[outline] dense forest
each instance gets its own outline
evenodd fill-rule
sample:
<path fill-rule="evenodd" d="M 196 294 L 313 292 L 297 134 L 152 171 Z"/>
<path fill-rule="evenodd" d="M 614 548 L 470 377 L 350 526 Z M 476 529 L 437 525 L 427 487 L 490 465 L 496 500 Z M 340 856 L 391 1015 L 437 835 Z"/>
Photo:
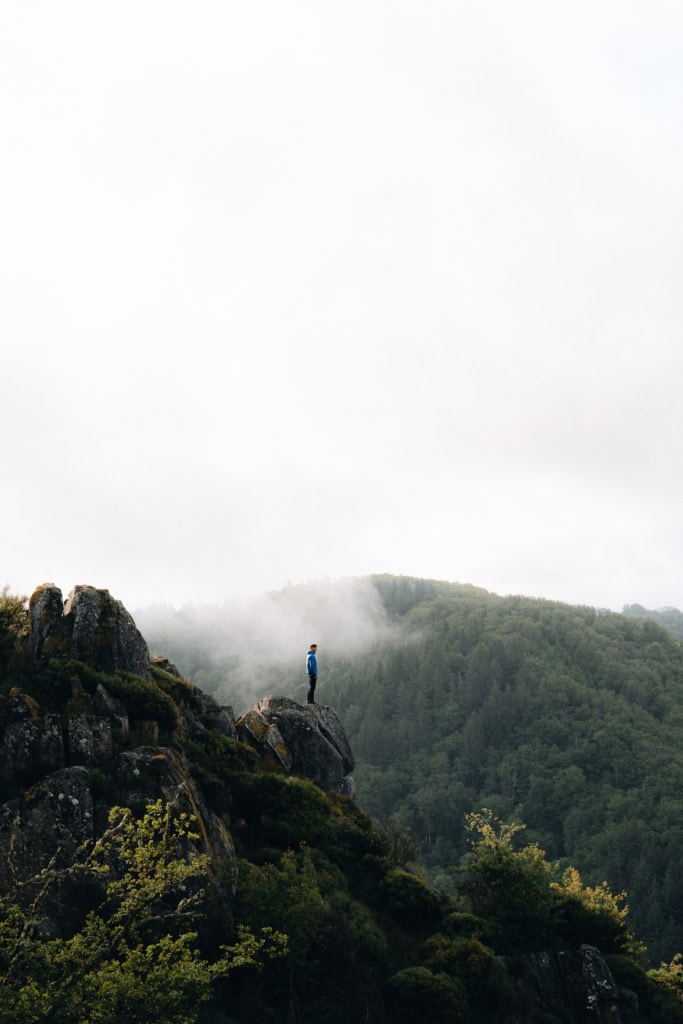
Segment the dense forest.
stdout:
<path fill-rule="evenodd" d="M 606 880 L 615 891 L 627 890 L 634 929 L 644 939 L 654 962 L 683 949 L 683 653 L 678 639 L 654 620 L 655 614 L 635 604 L 622 614 L 522 597 L 500 597 L 475 587 L 418 579 L 385 576 L 372 578 L 393 630 L 383 632 L 362 654 L 326 656 L 322 637 L 319 699 L 334 706 L 341 716 L 357 759 L 358 799 L 375 820 L 389 819 L 410 830 L 420 859 L 438 890 L 447 892 L 451 883 L 448 867 L 459 862 L 466 848 L 465 815 L 487 806 L 503 819 L 527 823 L 528 836 L 562 864 L 573 863 L 593 885 Z M 224 700 L 244 701 L 246 693 L 230 686 L 234 662 L 212 661 L 204 644 L 186 638 L 186 646 L 177 643 L 169 652 L 192 677 Z M 303 700 L 306 688 L 300 667 L 273 665 L 266 692 L 284 692 Z M 666 621 L 675 624 L 681 613 L 667 608 Z"/>

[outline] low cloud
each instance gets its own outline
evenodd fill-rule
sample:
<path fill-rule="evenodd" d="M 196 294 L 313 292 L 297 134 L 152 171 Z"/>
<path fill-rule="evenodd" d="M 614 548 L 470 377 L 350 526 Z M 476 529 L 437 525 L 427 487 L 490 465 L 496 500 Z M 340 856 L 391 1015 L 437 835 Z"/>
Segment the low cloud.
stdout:
<path fill-rule="evenodd" d="M 394 632 L 378 593 L 368 577 L 315 582 L 268 593 L 248 603 L 200 606 L 188 605 L 176 610 L 170 606 L 150 606 L 134 611 L 134 617 L 153 653 L 165 655 L 176 661 L 180 670 L 220 699 L 234 704 L 237 711 L 281 686 L 300 671 L 300 683 L 305 683 L 304 662 L 309 643 L 317 642 L 320 673 L 323 679 L 327 660 L 357 656 L 392 636 Z"/>

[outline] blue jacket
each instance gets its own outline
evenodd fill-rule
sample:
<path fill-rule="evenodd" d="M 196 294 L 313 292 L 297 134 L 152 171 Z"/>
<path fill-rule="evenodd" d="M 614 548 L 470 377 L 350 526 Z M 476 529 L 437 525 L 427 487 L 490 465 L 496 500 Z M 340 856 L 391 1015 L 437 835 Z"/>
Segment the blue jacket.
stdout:
<path fill-rule="evenodd" d="M 311 650 L 309 650 L 307 655 L 306 664 L 306 670 L 308 674 L 317 675 L 318 674 L 316 654 Z"/>

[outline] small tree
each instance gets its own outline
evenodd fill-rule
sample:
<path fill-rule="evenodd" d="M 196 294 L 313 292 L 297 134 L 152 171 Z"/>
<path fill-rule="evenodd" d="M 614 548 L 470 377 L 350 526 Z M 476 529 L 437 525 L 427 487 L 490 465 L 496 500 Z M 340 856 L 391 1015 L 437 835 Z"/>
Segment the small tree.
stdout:
<path fill-rule="evenodd" d="M 666 990 L 674 996 L 679 1003 L 683 1003 L 683 955 L 677 952 L 670 962 L 662 962 L 658 968 L 648 971 L 648 977 L 658 985 L 662 986 Z"/>
<path fill-rule="evenodd" d="M 285 938 L 265 927 L 259 936 L 241 929 L 233 946 L 222 946 L 213 962 L 204 958 L 196 948 L 197 926 L 203 914 L 208 859 L 192 849 L 192 819 L 159 801 L 151 805 L 140 820 L 135 820 L 128 809 L 113 808 L 106 833 L 63 873 L 48 869 L 0 901 L 0 1024 L 124 1024 L 142 1020 L 150 1024 L 194 1024 L 200 1005 L 210 997 L 214 981 L 239 965 L 254 964 L 285 952 Z M 67 938 L 42 938 L 36 924 L 41 906 L 68 873 L 72 880 L 102 881 L 104 896 L 96 909 L 88 913 L 79 931 Z M 27 889 L 37 894 L 27 907 L 22 897 Z"/>
<path fill-rule="evenodd" d="M 6 584 L 0 591 L 0 680 L 7 674 L 7 670 L 17 649 L 26 639 L 29 633 L 29 615 L 26 605 L 27 597 L 11 594 L 9 588 Z"/>
<path fill-rule="evenodd" d="M 646 948 L 632 934 L 627 920 L 629 911 L 626 892 L 613 894 L 606 881 L 594 887 L 584 886 L 577 868 L 568 867 L 563 873 L 559 882 L 553 882 L 552 887 L 555 892 L 558 906 L 558 926 L 563 935 L 578 943 L 587 943 L 598 946 L 604 953 L 625 952 L 636 958 L 640 957 Z"/>
<path fill-rule="evenodd" d="M 505 823 L 495 817 L 490 810 L 484 808 L 481 812 L 466 815 L 466 827 L 471 836 L 472 852 L 467 855 L 463 868 L 464 876 L 460 886 L 471 912 L 500 926 L 511 952 L 536 947 L 551 930 L 555 900 L 551 884 L 556 868 L 547 861 L 543 850 L 534 842 L 515 852 L 512 845 L 513 837 L 526 826 Z"/>

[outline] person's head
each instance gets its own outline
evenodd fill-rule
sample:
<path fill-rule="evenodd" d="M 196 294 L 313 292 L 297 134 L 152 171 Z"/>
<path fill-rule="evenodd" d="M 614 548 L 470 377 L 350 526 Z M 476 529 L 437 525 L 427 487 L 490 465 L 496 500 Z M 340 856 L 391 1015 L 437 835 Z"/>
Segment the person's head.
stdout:
<path fill-rule="evenodd" d="M 310 650 L 315 651 L 313 652 L 317 651 L 317 644 L 315 643 L 311 643 L 310 646 Z"/>

